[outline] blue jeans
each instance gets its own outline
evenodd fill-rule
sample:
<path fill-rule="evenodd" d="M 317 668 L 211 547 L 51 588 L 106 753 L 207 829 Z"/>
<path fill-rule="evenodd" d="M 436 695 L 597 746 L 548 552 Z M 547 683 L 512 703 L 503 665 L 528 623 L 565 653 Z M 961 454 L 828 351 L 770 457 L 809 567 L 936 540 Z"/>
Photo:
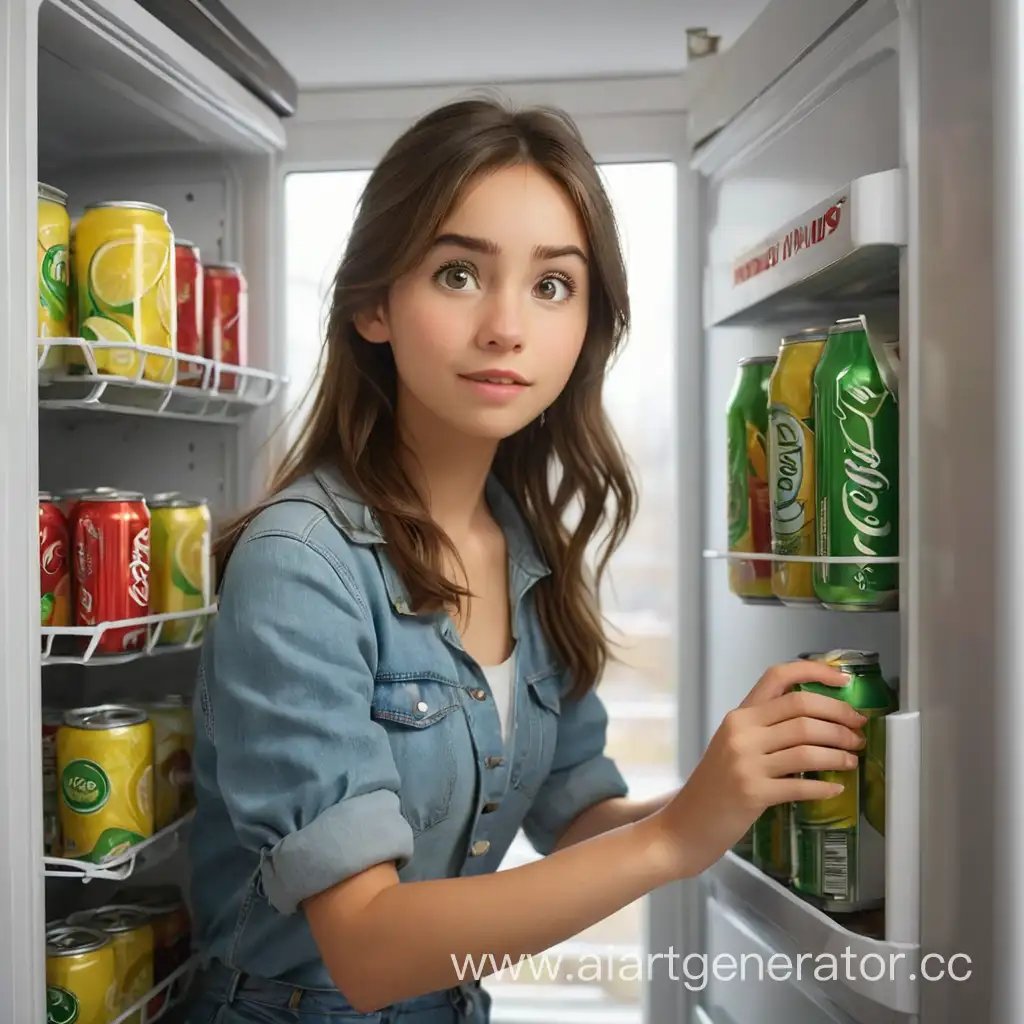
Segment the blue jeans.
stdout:
<path fill-rule="evenodd" d="M 489 1024 L 491 999 L 488 993 L 476 983 L 467 983 L 458 987 L 424 995 L 371 1013 L 358 1013 L 351 1008 L 337 990 L 297 988 L 282 982 L 253 978 L 215 962 L 198 977 L 195 991 L 185 1024 L 343 1024 L 348 1021 L 366 1024 Z"/>

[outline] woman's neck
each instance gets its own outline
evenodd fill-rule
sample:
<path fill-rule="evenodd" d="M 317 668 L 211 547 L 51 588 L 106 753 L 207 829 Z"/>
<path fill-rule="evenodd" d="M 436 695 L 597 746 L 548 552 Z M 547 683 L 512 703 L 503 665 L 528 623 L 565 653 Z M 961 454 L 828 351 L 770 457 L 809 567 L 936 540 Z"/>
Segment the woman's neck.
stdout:
<path fill-rule="evenodd" d="M 468 537 L 487 514 L 485 487 L 497 449 L 497 442 L 488 439 L 474 438 L 453 430 L 431 416 L 430 422 L 421 422 L 425 417 L 399 415 L 399 458 L 426 505 L 431 517 L 453 541 Z"/>

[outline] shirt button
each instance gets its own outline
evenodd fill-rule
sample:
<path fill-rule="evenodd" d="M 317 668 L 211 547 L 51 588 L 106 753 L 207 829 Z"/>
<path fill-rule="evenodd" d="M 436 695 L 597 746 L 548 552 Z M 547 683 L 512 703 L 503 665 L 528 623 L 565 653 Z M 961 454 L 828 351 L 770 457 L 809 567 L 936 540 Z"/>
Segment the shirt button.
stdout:
<path fill-rule="evenodd" d="M 479 701 L 483 701 L 487 699 L 487 693 L 483 688 L 479 688 L 471 690 L 471 694 L 475 699 Z"/>
<path fill-rule="evenodd" d="M 497 802 L 491 802 L 484 805 L 482 809 L 482 813 L 492 813 L 498 809 L 499 805 Z"/>
<path fill-rule="evenodd" d="M 425 713 L 428 709 L 428 704 L 424 701 L 418 701 L 416 704 L 416 711 L 420 713 Z"/>
<path fill-rule="evenodd" d="M 472 844 L 471 851 L 471 855 L 476 856 L 480 856 L 486 854 L 490 848 L 490 842 L 486 840 L 478 840 Z"/>
<path fill-rule="evenodd" d="M 485 759 L 485 763 L 488 768 L 492 768 L 499 767 L 504 764 L 504 758 L 500 756 L 490 756 Z"/>

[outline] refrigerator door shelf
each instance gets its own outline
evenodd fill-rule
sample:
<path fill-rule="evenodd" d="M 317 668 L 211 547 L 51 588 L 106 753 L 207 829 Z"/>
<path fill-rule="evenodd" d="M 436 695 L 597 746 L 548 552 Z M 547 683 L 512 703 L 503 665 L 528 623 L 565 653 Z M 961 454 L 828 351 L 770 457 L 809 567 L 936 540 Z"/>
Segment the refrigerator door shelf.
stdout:
<path fill-rule="evenodd" d="M 217 604 L 210 604 L 203 608 L 171 613 L 154 614 L 142 617 L 100 623 L 92 626 L 41 627 L 42 645 L 41 662 L 43 666 L 58 664 L 72 664 L 92 666 L 107 666 L 126 663 L 140 658 L 180 652 L 197 648 L 201 644 L 203 623 L 217 612 Z M 105 633 L 115 629 L 131 630 L 135 633 L 133 649 L 111 654 L 98 651 L 98 646 Z M 194 620 L 188 636 L 182 643 L 160 645 L 160 638 L 165 623 L 186 619 Z"/>
<path fill-rule="evenodd" d="M 820 987 L 825 997 L 848 1011 L 857 1019 L 863 1019 L 863 1010 L 869 1006 L 883 1007 L 898 1016 L 912 1016 L 918 1013 L 918 987 L 920 947 L 915 944 L 877 940 L 851 931 L 730 851 L 710 871 L 715 897 L 724 906 L 732 906 L 756 923 L 754 929 L 793 964 L 793 972 L 803 962 L 801 980 Z M 820 981 L 815 978 L 815 969 L 824 962 L 826 976 L 830 965 L 835 965 L 835 978 L 822 976 Z M 801 962 L 800 954 L 810 955 Z"/>
<path fill-rule="evenodd" d="M 168 998 L 156 1009 L 145 1014 L 141 1019 L 147 1024 L 152 1024 L 167 1017 L 171 1011 L 182 1004 L 187 997 L 195 974 L 199 964 L 199 957 L 193 957 L 150 990 L 135 1003 L 111 1021 L 111 1024 L 126 1024 L 145 1006 L 165 991 L 169 993 Z"/>
<path fill-rule="evenodd" d="M 283 151 L 286 139 L 282 123 L 270 107 L 133 0 L 43 0 L 39 8 L 39 84 L 40 166 L 71 164 L 84 152 L 113 159 L 131 152 L 206 152 L 270 153 Z"/>
<path fill-rule="evenodd" d="M 135 873 L 154 866 L 169 859 L 180 849 L 194 818 L 194 811 L 190 811 L 184 816 L 119 856 L 99 865 L 69 858 L 44 857 L 45 876 L 49 877 L 76 880 L 86 883 L 98 879 L 112 881 L 124 881 Z"/>
<path fill-rule="evenodd" d="M 778 555 L 767 553 L 728 551 L 706 549 L 702 552 L 704 559 L 713 560 L 788 562 L 860 565 L 885 564 L 897 564 L 901 562 L 901 556 L 812 556 Z"/>
<path fill-rule="evenodd" d="M 899 293 L 899 250 L 907 244 L 905 174 L 897 168 L 858 178 L 729 261 L 709 268 L 705 282 L 705 327 L 733 325 L 760 325 L 824 315 L 832 318 L 863 313 L 865 305 L 877 299 L 895 299 Z"/>
<path fill-rule="evenodd" d="M 286 379 L 269 371 L 219 362 L 193 355 L 119 341 L 87 341 L 81 338 L 39 338 L 39 405 L 41 409 L 74 409 L 234 424 L 255 410 L 270 404 L 276 399 Z M 137 365 L 132 375 L 121 375 L 99 372 L 95 353 L 108 350 L 125 351 Z M 137 358 L 142 353 L 175 363 L 174 384 L 144 378 L 147 360 Z M 85 373 L 69 374 L 63 366 L 49 367 L 55 362 L 63 362 L 57 353 L 62 349 L 77 349 L 86 361 Z"/>

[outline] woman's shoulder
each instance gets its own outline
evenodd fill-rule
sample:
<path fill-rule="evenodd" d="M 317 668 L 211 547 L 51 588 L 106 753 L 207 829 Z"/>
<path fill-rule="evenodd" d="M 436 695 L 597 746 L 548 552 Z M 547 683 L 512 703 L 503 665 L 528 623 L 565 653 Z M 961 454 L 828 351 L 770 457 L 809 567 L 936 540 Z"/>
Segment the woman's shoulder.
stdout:
<path fill-rule="evenodd" d="M 329 569 L 347 586 L 371 602 L 380 577 L 373 548 L 382 538 L 366 508 L 351 492 L 343 494 L 329 473 L 318 470 L 300 478 L 289 486 L 265 500 L 242 532 L 229 558 L 225 582 L 229 576 L 239 583 L 272 571 L 279 579 Z"/>

